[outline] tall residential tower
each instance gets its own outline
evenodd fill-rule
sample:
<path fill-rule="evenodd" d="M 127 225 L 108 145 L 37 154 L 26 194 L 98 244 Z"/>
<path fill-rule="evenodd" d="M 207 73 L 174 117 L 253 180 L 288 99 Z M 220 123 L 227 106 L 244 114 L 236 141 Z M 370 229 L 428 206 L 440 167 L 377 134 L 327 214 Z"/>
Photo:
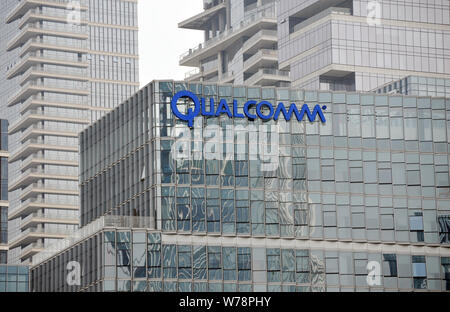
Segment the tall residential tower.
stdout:
<path fill-rule="evenodd" d="M 5 120 L 0 120 L 0 264 L 7 264 L 8 241 L 7 237 L 8 221 L 8 155 L 8 135 L 7 131 L 8 127 L 8 122 Z"/>
<path fill-rule="evenodd" d="M 87 1 L 47 0 L 5 0 L 0 3 L 0 53 L 1 69 L 4 74 L 0 80 L 1 110 L 6 112 L 9 123 L 10 152 L 9 165 L 9 192 L 10 198 L 9 221 L 9 262 L 14 263 L 27 262 L 32 255 L 77 229 L 79 222 L 78 177 L 78 133 L 91 123 L 116 106 L 135 92 L 138 84 L 137 0 L 91 0 Z"/>
<path fill-rule="evenodd" d="M 277 28 L 277 0 L 204 0 L 204 8 L 203 12 L 180 23 L 178 27 L 188 29 L 203 30 L 205 35 L 205 42 L 188 51 L 180 57 L 180 65 L 196 67 L 196 69 L 186 74 L 187 81 L 197 81 L 231 83 L 250 85 L 275 86 L 285 86 L 289 84 L 289 71 L 278 71 Z"/>

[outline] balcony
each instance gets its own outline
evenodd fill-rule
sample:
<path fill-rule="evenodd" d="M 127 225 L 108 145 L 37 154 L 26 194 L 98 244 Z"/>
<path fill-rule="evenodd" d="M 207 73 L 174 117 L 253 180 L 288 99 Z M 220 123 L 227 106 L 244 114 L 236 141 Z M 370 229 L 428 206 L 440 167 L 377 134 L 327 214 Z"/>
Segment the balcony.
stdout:
<path fill-rule="evenodd" d="M 75 225 L 79 225 L 79 220 L 72 215 L 65 214 L 59 213 L 50 213 L 52 212 L 45 213 L 40 212 L 31 214 L 22 220 L 21 225 L 21 230 L 25 230 L 31 227 L 34 227 L 39 224 L 58 224 Z"/>
<path fill-rule="evenodd" d="M 28 169 L 43 165 L 50 165 L 67 166 L 78 167 L 78 159 L 75 159 L 71 160 L 66 158 L 52 159 L 44 159 L 42 155 L 35 153 L 36 154 L 32 154 L 23 160 L 20 167 L 21 170 L 24 171 L 28 170 Z M 41 152 L 43 151 L 38 151 Z"/>
<path fill-rule="evenodd" d="M 31 198 L 23 202 L 19 208 L 15 210 L 10 212 L 8 216 L 9 220 L 13 220 L 19 218 L 19 217 L 24 218 L 30 214 L 39 210 L 44 209 L 72 210 L 77 211 L 79 207 L 77 202 L 72 204 L 57 202 L 55 201 L 49 202 L 42 199 Z"/>
<path fill-rule="evenodd" d="M 218 76 L 217 75 L 218 73 L 218 69 L 217 67 L 215 68 L 211 68 L 207 70 L 201 70 L 198 68 L 195 69 L 185 74 L 185 80 L 190 82 L 199 81 L 203 79 L 207 80 L 207 77 L 214 75 Z"/>
<path fill-rule="evenodd" d="M 82 89 L 75 89 L 67 87 L 67 88 L 39 81 L 30 81 L 25 84 L 18 92 L 9 98 L 7 102 L 9 107 L 19 103 L 27 100 L 28 98 L 41 92 L 46 92 L 66 94 L 77 95 L 82 96 L 86 96 L 90 93 L 87 87 Z"/>
<path fill-rule="evenodd" d="M 270 68 L 277 65 L 278 61 L 278 51 L 274 50 L 262 49 L 254 55 L 245 61 L 243 67 L 245 72 L 250 73 L 254 73 L 260 68 Z"/>
<path fill-rule="evenodd" d="M 190 81 L 194 81 L 200 79 L 202 76 L 202 71 L 198 68 L 196 68 L 190 71 L 185 74 L 185 80 Z"/>
<path fill-rule="evenodd" d="M 78 146 L 72 146 L 57 144 L 57 142 L 53 143 L 45 140 L 39 139 L 31 139 L 21 146 L 23 147 L 16 152 L 12 153 L 9 159 L 9 162 L 12 163 L 16 161 L 27 157 L 39 151 L 45 150 L 50 151 L 59 151 L 74 152 L 78 152 Z"/>
<path fill-rule="evenodd" d="M 69 80 L 78 81 L 83 81 L 88 82 L 87 71 L 78 70 L 74 68 L 62 68 L 58 69 L 54 68 L 51 69 L 43 68 L 39 66 L 32 66 L 23 74 L 20 81 L 20 85 L 22 86 L 30 80 L 34 80 L 38 78 L 53 78 Z"/>
<path fill-rule="evenodd" d="M 253 54 L 262 49 L 268 49 L 272 48 L 277 45 L 278 39 L 278 35 L 276 30 L 271 30 L 263 29 L 244 42 L 242 49 L 242 53 Z"/>
<path fill-rule="evenodd" d="M 178 24 L 179 29 L 180 28 L 198 30 L 204 30 L 206 26 L 210 19 L 214 17 L 219 12 L 226 9 L 226 2 L 222 2 L 215 5 L 205 6 L 205 11 L 194 16 Z"/>
<path fill-rule="evenodd" d="M 303 21 L 293 26 L 290 30 L 291 36 L 296 37 L 298 33 L 302 31 L 307 27 L 331 15 L 342 15 L 351 16 L 352 14 L 352 10 L 348 8 L 334 7 L 330 7 L 328 8 L 320 11 L 316 14 L 303 20 Z"/>
<path fill-rule="evenodd" d="M 18 4 L 11 12 L 11 13 L 7 15 L 6 19 L 6 23 L 10 23 L 20 18 L 25 15 L 28 11 L 41 6 L 51 7 L 56 8 L 63 9 L 67 9 L 69 2 L 62 0 L 21 0 Z M 84 0 L 81 0 L 79 10 L 82 11 L 87 11 L 88 9 Z"/>
<path fill-rule="evenodd" d="M 290 82 L 290 75 L 288 71 L 282 71 L 275 69 L 261 68 L 254 74 L 250 77 L 246 79 L 244 83 L 247 85 L 256 86 L 263 86 L 274 85 L 274 83 Z"/>
<path fill-rule="evenodd" d="M 43 239 L 47 238 L 54 239 L 63 239 L 69 236 L 73 231 L 71 230 L 54 230 L 46 229 L 28 228 L 28 229 L 20 233 L 17 239 L 10 243 L 10 249 L 16 248 L 22 246 L 26 246 L 30 244 L 35 243 L 39 239 Z"/>
<path fill-rule="evenodd" d="M 180 65 L 185 66 L 200 67 L 200 61 L 214 55 L 228 47 L 244 36 L 250 37 L 252 36 L 263 28 L 272 28 L 277 26 L 277 18 L 274 10 L 272 8 L 267 10 L 256 13 L 252 15 L 247 19 L 241 22 L 241 24 L 235 28 L 231 28 L 204 43 L 199 45 L 180 56 Z"/>
<path fill-rule="evenodd" d="M 81 40 L 78 41 L 66 42 L 62 44 L 56 40 L 51 37 L 47 37 L 42 39 L 40 38 L 33 38 L 27 41 L 22 47 L 20 51 L 20 57 L 23 58 L 28 52 L 32 52 L 43 49 L 56 51 L 60 51 L 78 53 L 86 54 L 88 53 L 86 41 L 85 40 L 81 41 Z"/>
<path fill-rule="evenodd" d="M 58 112 L 58 113 L 46 111 L 36 110 L 28 110 L 26 113 L 22 114 L 21 118 L 15 123 L 10 126 L 9 133 L 13 134 L 17 132 L 28 128 L 32 125 L 38 122 L 43 121 L 53 121 L 73 123 L 77 124 L 86 125 L 90 124 L 90 119 L 87 113 L 83 115 L 77 116 L 72 112 L 65 113 L 63 112 Z"/>
<path fill-rule="evenodd" d="M 50 11 L 43 12 L 38 9 L 31 9 L 22 17 L 18 27 L 22 29 L 26 24 L 33 23 L 40 21 L 45 21 L 58 22 L 67 23 L 67 11 L 56 11 L 48 12 Z M 85 20 L 80 20 L 79 25 L 87 25 L 88 22 Z"/>
<path fill-rule="evenodd" d="M 82 101 L 78 103 L 65 103 L 57 102 L 57 99 L 53 99 L 48 96 L 43 96 L 35 95 L 37 96 L 32 96 L 22 103 L 21 112 L 22 114 L 32 109 L 36 109 L 38 107 L 43 107 L 41 106 L 50 107 L 58 107 L 76 109 L 80 109 L 89 110 L 90 106 L 88 105 L 88 101 Z"/>
<path fill-rule="evenodd" d="M 20 254 L 21 259 L 25 259 L 31 257 L 36 254 L 41 252 L 44 251 L 44 245 L 41 243 L 32 243 L 30 244 L 24 248 L 21 249 L 21 256 Z"/>
<path fill-rule="evenodd" d="M 56 127 L 46 126 L 39 124 L 34 124 L 28 128 L 23 133 L 21 139 L 20 139 L 22 143 L 24 143 L 30 139 L 33 139 L 39 136 L 45 135 L 54 136 L 65 137 L 78 138 L 79 133 L 75 131 L 64 131 Z"/>
<path fill-rule="evenodd" d="M 19 75 L 24 73 L 29 67 L 34 66 L 39 64 L 43 64 L 58 65 L 70 67 L 84 68 L 88 68 L 89 64 L 86 62 L 79 60 L 68 60 L 67 58 L 46 56 L 42 53 L 38 52 L 30 52 L 25 54 L 20 63 L 17 64 L 8 71 L 6 78 L 11 79 Z"/>
<path fill-rule="evenodd" d="M 39 169 L 31 168 L 22 173 L 16 181 L 14 181 L 10 184 L 9 191 L 13 191 L 21 188 L 26 187 L 31 184 L 35 183 L 39 180 L 46 179 L 57 180 L 78 181 L 78 174 L 68 175 L 70 174 L 63 174 L 59 171 L 51 171 L 48 169 Z"/>
<path fill-rule="evenodd" d="M 46 35 L 66 38 L 87 40 L 89 37 L 85 32 L 81 32 L 75 29 L 71 30 L 66 27 L 61 27 L 57 28 L 38 24 L 37 22 L 33 24 L 29 24 L 23 27 L 22 31 L 17 35 L 12 40 L 8 42 L 7 47 L 7 51 L 13 50 L 20 46 L 25 44 L 29 40 L 40 35 Z"/>
<path fill-rule="evenodd" d="M 47 184 L 37 183 L 33 183 L 23 190 L 22 189 L 22 194 L 20 196 L 20 200 L 26 200 L 32 197 L 36 197 L 36 195 L 48 194 L 61 195 L 69 195 L 76 196 L 80 195 L 78 189 L 59 188 L 56 186 L 51 186 Z"/>

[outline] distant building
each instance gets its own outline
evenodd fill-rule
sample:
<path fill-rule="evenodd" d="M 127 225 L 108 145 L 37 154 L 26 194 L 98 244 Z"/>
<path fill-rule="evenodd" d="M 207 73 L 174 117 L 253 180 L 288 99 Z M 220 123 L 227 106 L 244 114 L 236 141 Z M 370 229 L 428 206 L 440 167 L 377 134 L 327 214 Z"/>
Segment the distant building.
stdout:
<path fill-rule="evenodd" d="M 205 37 L 204 42 L 191 49 L 180 57 L 180 65 L 196 67 L 193 71 L 187 73 L 186 80 L 191 82 L 196 81 L 228 83 L 267 86 L 288 86 L 290 81 L 289 72 L 278 70 L 277 6 L 280 1 L 276 0 L 204 0 L 204 11 L 180 23 L 179 28 L 200 30 L 204 31 Z"/>
<path fill-rule="evenodd" d="M 358 0 L 291 0 L 279 2 L 278 17 L 278 36 L 279 70 L 290 71 L 292 87 L 316 90 L 370 91 L 387 83 L 416 75 L 439 80 L 450 78 L 450 6 L 448 1 L 415 1 L 411 0 L 401 1 L 382 0 L 378 1 Z"/>
<path fill-rule="evenodd" d="M 138 49 L 137 0 L 48 0 L 44 1 L 24 0 L 2 0 L 0 4 L 0 58 L 2 63 L 0 82 L 1 109 L 9 123 L 9 236 L 9 262 L 15 264 L 28 263 L 32 256 L 58 240 L 65 238 L 78 228 L 79 212 L 78 171 L 78 135 L 81 130 L 129 97 L 138 89 Z"/>

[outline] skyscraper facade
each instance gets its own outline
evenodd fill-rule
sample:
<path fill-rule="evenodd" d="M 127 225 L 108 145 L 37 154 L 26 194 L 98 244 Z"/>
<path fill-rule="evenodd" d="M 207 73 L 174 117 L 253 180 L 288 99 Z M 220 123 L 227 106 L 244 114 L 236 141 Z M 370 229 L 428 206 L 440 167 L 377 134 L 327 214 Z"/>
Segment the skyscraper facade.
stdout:
<path fill-rule="evenodd" d="M 0 54 L 1 65 L 4 72 L 0 81 L 2 101 L 0 108 L 5 111 L 9 122 L 10 153 L 9 182 L 10 207 L 9 212 L 9 261 L 13 263 L 28 262 L 31 256 L 57 240 L 64 238 L 78 228 L 79 211 L 78 188 L 78 133 L 88 125 L 109 111 L 135 92 L 138 86 L 137 0 L 92 0 L 70 1 L 62 0 L 24 1 L 6 0 L 0 3 Z"/>
<path fill-rule="evenodd" d="M 289 84 L 289 72 L 278 70 L 277 6 L 280 1 L 274 0 L 204 0 L 204 11 L 180 23 L 180 28 L 204 31 L 205 37 L 204 42 L 186 52 L 180 58 L 180 65 L 196 67 L 196 69 L 186 74 L 187 81 L 198 81 L 270 86 L 285 86 Z"/>
<path fill-rule="evenodd" d="M 308 91 L 292 88 L 251 87 L 221 84 L 154 81 L 80 134 L 81 231 L 47 250 L 34 256 L 31 271 L 31 290 L 36 291 L 328 291 L 450 291 L 450 193 L 449 168 L 450 100 L 445 98 L 328 91 Z M 80 284 L 67 283 L 67 268 L 68 263 L 77 263 Z M 177 116 L 189 115 L 195 105 L 204 117 L 193 118 L 192 128 Z M 301 106 L 303 114 L 291 107 L 291 117 L 278 103 Z"/>
<path fill-rule="evenodd" d="M 8 132 L 8 124 L 7 120 L 0 120 L 0 264 L 7 264 L 8 242 L 8 198 Z"/>
<path fill-rule="evenodd" d="M 402 79 L 408 76 L 419 76 L 438 80 L 450 78 L 450 1 L 382 0 L 378 1 L 358 0 L 288 0 L 279 2 L 278 17 L 278 41 L 280 70 L 290 70 L 292 86 L 317 90 L 370 91 L 388 83 Z"/>
<path fill-rule="evenodd" d="M 204 42 L 191 49 L 180 57 L 180 65 L 198 67 L 185 75 L 187 81 L 203 81 L 252 85 L 275 86 L 291 84 L 296 87 L 307 89 L 359 91 L 370 91 L 389 83 L 411 76 L 421 76 L 432 80 L 450 79 L 450 5 L 449 1 L 423 2 L 412 1 L 324 0 L 289 0 L 285 1 L 237 0 L 204 1 L 205 11 L 180 23 L 179 28 L 202 30 L 206 33 Z"/>

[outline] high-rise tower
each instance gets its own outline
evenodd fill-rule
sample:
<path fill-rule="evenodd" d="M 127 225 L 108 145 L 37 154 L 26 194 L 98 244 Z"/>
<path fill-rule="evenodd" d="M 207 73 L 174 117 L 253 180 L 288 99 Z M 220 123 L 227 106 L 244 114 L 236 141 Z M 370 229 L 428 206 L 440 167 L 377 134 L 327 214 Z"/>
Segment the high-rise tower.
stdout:
<path fill-rule="evenodd" d="M 203 30 L 205 35 L 205 42 L 188 51 L 180 57 L 180 65 L 197 67 L 196 69 L 186 74 L 186 80 L 191 81 L 197 81 L 230 83 L 250 85 L 275 86 L 286 86 L 290 84 L 289 71 L 278 71 L 277 5 L 279 1 L 275 0 L 204 0 L 204 11 L 180 23 L 178 27 L 188 29 Z"/>
<path fill-rule="evenodd" d="M 9 183 L 10 206 L 9 213 L 9 259 L 11 263 L 26 262 L 31 256 L 56 240 L 64 238 L 78 227 L 79 219 L 78 182 L 78 133 L 88 125 L 116 106 L 136 91 L 138 82 L 137 0 L 93 0 L 85 1 L 49 0 L 4 0 L 0 8 L 0 27 L 2 39 L 0 45 L 1 68 L 4 72 L 0 81 L 1 96 L 3 100 L 0 106 L 9 121 L 10 148 Z"/>
<path fill-rule="evenodd" d="M 373 1 L 367 0 L 291 0 L 280 1 L 278 11 L 278 37 L 280 70 L 290 70 L 292 87 L 327 90 L 370 91 L 390 82 L 402 79 L 408 76 L 420 76 L 432 79 L 450 79 L 450 2 L 446 0 L 442 1 L 386 0 Z"/>

